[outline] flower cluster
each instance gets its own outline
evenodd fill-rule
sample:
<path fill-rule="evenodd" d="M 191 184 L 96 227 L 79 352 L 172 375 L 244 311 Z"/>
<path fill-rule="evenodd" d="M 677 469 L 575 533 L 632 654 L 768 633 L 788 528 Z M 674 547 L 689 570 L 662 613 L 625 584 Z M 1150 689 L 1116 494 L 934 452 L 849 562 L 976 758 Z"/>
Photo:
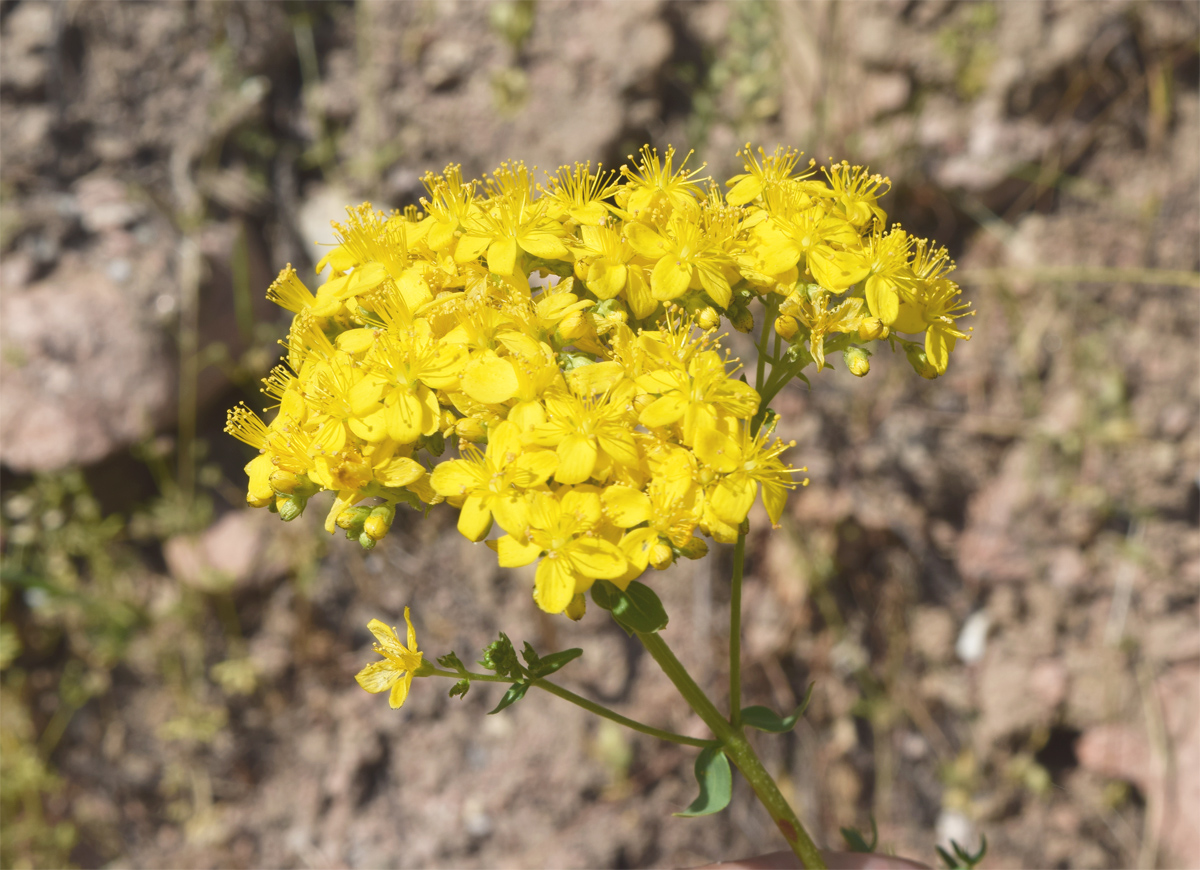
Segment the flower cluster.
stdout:
<path fill-rule="evenodd" d="M 227 431 L 261 451 L 249 464 L 249 503 L 293 519 L 321 489 L 337 494 L 325 528 L 341 528 L 368 548 L 388 533 L 398 503 L 421 507 L 445 501 L 460 509 L 459 530 L 472 541 L 482 541 L 495 525 L 506 534 L 490 541 L 504 567 L 537 563 L 535 600 L 547 612 L 581 616 L 584 591 L 598 578 L 623 586 L 647 569 L 707 552 L 703 537 L 732 542 L 759 492 L 772 522 L 778 522 L 796 470 L 785 464 L 760 392 L 747 384 L 715 335 L 723 320 L 742 332 L 756 328 L 750 303 L 759 301 L 760 350 L 787 379 L 839 349 L 853 374 L 867 374 L 869 342 L 885 340 L 904 348 L 917 371 L 930 378 L 944 372 L 964 312 L 945 252 L 891 228 L 877 202 L 886 180 L 845 164 L 796 172 L 796 152 L 744 153 L 746 171 L 724 196 L 673 158 L 645 148 L 636 164 L 613 173 L 577 164 L 538 184 L 523 163 L 504 164 L 483 181 L 464 181 L 457 166 L 426 176 L 422 207 L 386 215 L 362 204 L 335 226 L 338 242 L 316 269 L 332 275 L 312 294 L 289 265 L 273 283 L 267 297 L 295 314 L 283 361 L 263 383 L 279 411 L 268 425 L 244 405 L 230 411 Z M 457 458 L 442 458 L 448 443 L 457 446 Z"/>

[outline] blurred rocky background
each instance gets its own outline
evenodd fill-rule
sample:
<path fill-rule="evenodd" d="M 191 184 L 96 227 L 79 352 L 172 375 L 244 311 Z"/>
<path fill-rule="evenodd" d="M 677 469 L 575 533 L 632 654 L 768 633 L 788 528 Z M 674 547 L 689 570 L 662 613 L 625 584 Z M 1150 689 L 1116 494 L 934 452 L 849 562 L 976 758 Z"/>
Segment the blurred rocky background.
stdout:
<path fill-rule="evenodd" d="M 0 862 L 3 866 L 256 867 L 681 867 L 773 850 L 781 843 L 741 783 L 729 811 L 699 821 L 671 817 L 692 799 L 692 753 L 610 728 L 545 695 L 488 718 L 498 696 L 481 687 L 454 701 L 439 682 L 419 682 L 401 713 L 357 688 L 352 675 L 370 658 L 367 620 L 397 621 L 411 603 L 423 649 L 473 660 L 498 629 L 545 650 L 584 647 L 564 682 L 637 718 L 681 730 L 696 728 L 655 667 L 598 611 L 577 626 L 536 612 L 525 575 L 497 570 L 492 552 L 460 539 L 449 510 L 405 517 L 373 553 L 325 535 L 312 515 L 290 525 L 244 508 L 244 448 L 221 432 L 226 407 L 255 395 L 286 325 L 262 294 L 285 262 L 310 270 L 346 204 L 404 207 L 422 194 L 420 175 L 458 161 L 469 177 L 514 157 L 546 169 L 588 159 L 616 167 L 643 142 L 692 150 L 722 180 L 744 141 L 865 163 L 892 178 L 888 214 L 950 246 L 978 316 L 944 379 L 924 383 L 899 359 L 877 356 L 865 382 L 837 370 L 775 403 L 811 479 L 776 532 L 756 514 L 746 597 L 746 701 L 788 710 L 815 680 L 810 713 L 793 734 L 760 745 L 820 841 L 840 846 L 839 826 L 878 824 L 882 847 L 934 863 L 934 843 L 989 841 L 988 867 L 1194 867 L 1200 859 L 1200 291 L 1200 8 L 1193 2 L 360 2 L 22 2 L 0 2 L 0 475 L 3 488 L 0 749 Z M 666 636 L 704 685 L 724 684 L 728 553 L 651 578 L 674 617 Z"/>

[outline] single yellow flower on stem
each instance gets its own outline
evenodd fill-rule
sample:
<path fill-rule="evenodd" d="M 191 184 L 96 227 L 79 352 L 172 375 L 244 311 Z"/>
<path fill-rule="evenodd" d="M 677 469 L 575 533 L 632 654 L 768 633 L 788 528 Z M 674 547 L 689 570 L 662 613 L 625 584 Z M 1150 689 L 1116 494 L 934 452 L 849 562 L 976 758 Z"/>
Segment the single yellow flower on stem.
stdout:
<path fill-rule="evenodd" d="M 377 639 L 374 650 L 385 658 L 381 661 L 367 665 L 355 677 L 362 689 L 375 694 L 390 690 L 389 703 L 392 709 L 399 709 L 406 699 L 416 670 L 421 667 L 423 654 L 418 650 L 414 627 L 410 618 L 410 609 L 406 606 L 404 615 L 407 626 L 407 646 L 401 644 L 395 630 L 376 618 L 370 621 L 368 628 Z"/>

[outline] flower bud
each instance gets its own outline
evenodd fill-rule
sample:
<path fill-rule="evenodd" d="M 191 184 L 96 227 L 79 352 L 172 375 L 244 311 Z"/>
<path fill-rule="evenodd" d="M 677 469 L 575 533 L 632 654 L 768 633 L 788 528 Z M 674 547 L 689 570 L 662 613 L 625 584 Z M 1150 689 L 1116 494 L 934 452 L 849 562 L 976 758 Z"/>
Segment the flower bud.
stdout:
<path fill-rule="evenodd" d="M 852 346 L 847 348 L 843 352 L 843 360 L 848 370 L 857 377 L 863 377 L 869 372 L 870 366 L 869 358 L 870 353 L 861 348 Z"/>
<path fill-rule="evenodd" d="M 358 541 L 364 550 L 370 550 L 374 548 L 377 541 L 364 531 L 358 537 Z"/>
<path fill-rule="evenodd" d="M 921 377 L 932 380 L 938 378 L 938 370 L 928 361 L 926 353 L 917 344 L 907 344 L 905 348 L 906 355 L 910 363 L 914 369 Z"/>
<path fill-rule="evenodd" d="M 391 526 L 395 516 L 395 507 L 391 505 L 382 505 L 373 508 L 363 525 L 364 533 L 377 541 L 386 536 Z"/>
<path fill-rule="evenodd" d="M 439 457 L 443 454 L 445 447 L 445 441 L 444 436 L 440 430 L 431 435 L 427 436 L 422 436 L 418 441 L 418 446 L 425 448 L 433 457 Z"/>
<path fill-rule="evenodd" d="M 466 417 L 457 421 L 455 425 L 455 431 L 461 439 L 474 443 L 480 443 L 486 440 L 487 434 L 487 430 L 484 424 L 478 418 L 472 417 Z"/>
<path fill-rule="evenodd" d="M 306 506 L 307 499 L 293 495 L 291 496 L 279 496 L 276 501 L 276 506 L 281 519 L 289 522 L 301 516 Z"/>
<path fill-rule="evenodd" d="M 713 306 L 705 305 L 697 310 L 694 315 L 696 323 L 701 329 L 706 330 L 717 329 L 720 325 L 720 314 Z"/>
<path fill-rule="evenodd" d="M 748 308 L 732 308 L 726 313 L 733 328 L 742 333 L 749 333 L 753 331 L 754 327 L 754 319 L 753 315 Z"/>
<path fill-rule="evenodd" d="M 782 339 L 790 341 L 794 337 L 798 330 L 798 323 L 796 319 L 789 315 L 781 315 L 776 318 L 774 325 L 775 331 Z"/>
<path fill-rule="evenodd" d="M 602 300 L 589 310 L 595 318 L 606 320 L 614 320 L 627 323 L 629 316 L 628 308 L 620 298 L 615 297 L 611 299 Z"/>
<path fill-rule="evenodd" d="M 708 544 L 704 539 L 694 535 L 680 550 L 682 555 L 691 560 L 695 560 L 703 558 L 708 552 Z"/>
<path fill-rule="evenodd" d="M 344 530 L 350 531 L 354 529 L 361 528 L 361 525 L 370 514 L 370 508 L 363 506 L 349 507 L 341 511 L 336 520 L 336 525 Z"/>
<path fill-rule="evenodd" d="M 641 393 L 633 398 L 632 404 L 635 412 L 640 415 L 643 411 L 657 399 L 655 395 L 648 393 Z"/>
<path fill-rule="evenodd" d="M 584 615 L 586 611 L 586 598 L 582 593 L 576 593 L 565 609 L 565 614 L 574 621 L 579 621 Z"/>
<path fill-rule="evenodd" d="M 575 311 L 568 315 L 560 322 L 556 333 L 556 337 L 562 345 L 568 345 L 579 339 L 593 335 L 595 331 L 588 314 L 583 311 Z"/>
<path fill-rule="evenodd" d="M 286 494 L 290 494 L 294 493 L 300 481 L 299 476 L 292 472 L 281 469 L 276 469 L 269 474 L 269 481 L 275 492 Z"/>
<path fill-rule="evenodd" d="M 674 560 L 674 553 L 671 547 L 660 539 L 651 547 L 649 555 L 649 562 L 652 567 L 657 570 L 664 570 L 670 566 Z"/>
<path fill-rule="evenodd" d="M 858 336 L 860 340 L 866 342 L 886 338 L 889 333 L 889 328 L 877 317 L 868 316 L 863 318 L 859 325 L 858 332 Z"/>

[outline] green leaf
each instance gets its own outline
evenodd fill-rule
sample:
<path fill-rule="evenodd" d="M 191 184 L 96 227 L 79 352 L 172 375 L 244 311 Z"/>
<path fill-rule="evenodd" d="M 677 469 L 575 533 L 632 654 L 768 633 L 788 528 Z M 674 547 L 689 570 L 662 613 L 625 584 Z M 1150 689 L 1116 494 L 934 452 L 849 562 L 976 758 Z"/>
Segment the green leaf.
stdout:
<path fill-rule="evenodd" d="M 436 659 L 438 665 L 446 669 L 461 673 L 467 670 L 464 665 L 454 652 L 451 652 Z"/>
<path fill-rule="evenodd" d="M 724 809 L 730 803 L 732 791 L 732 776 L 729 763 L 721 746 L 710 746 L 701 751 L 696 761 L 694 770 L 700 789 L 699 796 L 684 810 L 673 815 L 682 817 L 693 817 L 714 814 Z"/>
<path fill-rule="evenodd" d="M 864 853 L 873 853 L 878 843 L 878 832 L 876 823 L 872 815 L 870 819 L 872 835 L 871 842 L 868 844 L 860 831 L 852 827 L 841 827 L 840 831 L 851 852 Z"/>
<path fill-rule="evenodd" d="M 464 679 L 455 683 L 448 692 L 450 698 L 459 697 L 465 697 L 470 689 L 470 680 Z"/>
<path fill-rule="evenodd" d="M 606 580 L 597 580 L 592 587 L 593 601 L 600 607 L 611 612 L 615 620 L 631 635 L 635 633 L 652 633 L 662 630 L 668 623 L 668 617 L 658 596 L 647 586 L 633 580 L 624 592 Z"/>
<path fill-rule="evenodd" d="M 754 706 L 743 708 L 741 713 L 743 725 L 771 733 L 784 733 L 793 729 L 805 711 L 810 701 L 815 683 L 810 683 L 802 701 L 790 715 L 782 718 L 772 710 L 763 706 Z"/>
<path fill-rule="evenodd" d="M 539 667 L 541 662 L 540 658 L 530 643 L 526 641 L 523 648 L 522 655 L 531 673 L 536 671 Z"/>
<path fill-rule="evenodd" d="M 499 703 L 493 710 L 489 711 L 489 715 L 495 714 L 510 706 L 523 698 L 530 687 L 531 683 L 526 682 L 512 684 Z"/>
<path fill-rule="evenodd" d="M 536 667 L 531 664 L 532 671 L 531 675 L 534 679 L 547 677 L 560 669 L 573 660 L 583 655 L 583 649 L 573 648 L 542 657 Z"/>

